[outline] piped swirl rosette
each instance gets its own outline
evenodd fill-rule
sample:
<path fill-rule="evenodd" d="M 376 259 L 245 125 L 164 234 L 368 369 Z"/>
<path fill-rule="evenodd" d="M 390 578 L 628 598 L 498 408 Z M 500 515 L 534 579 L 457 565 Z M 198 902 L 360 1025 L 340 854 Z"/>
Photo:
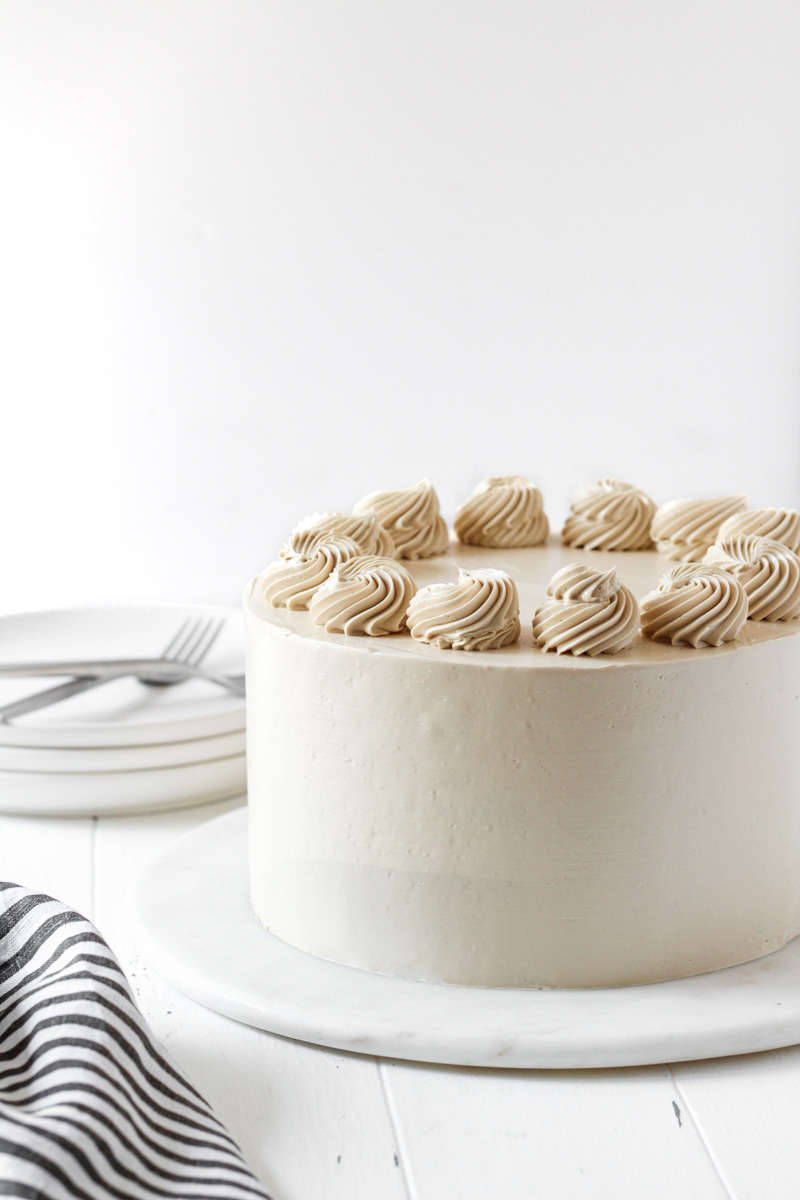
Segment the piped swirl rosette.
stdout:
<path fill-rule="evenodd" d="M 729 573 L 743 585 L 748 598 L 748 618 L 752 620 L 781 621 L 793 620 L 800 616 L 800 558 L 785 545 L 775 540 L 755 535 L 737 534 L 726 537 L 720 537 L 707 553 L 704 561 Z"/>
<path fill-rule="evenodd" d="M 363 498 L 354 506 L 354 513 L 361 514 L 372 511 L 376 513 L 381 524 L 391 536 L 398 557 L 412 559 L 428 557 L 443 553 L 449 544 L 449 535 L 446 523 L 441 515 L 438 497 L 429 480 L 425 479 L 405 490 L 374 492 Z"/>
<path fill-rule="evenodd" d="M 258 579 L 265 600 L 273 607 L 286 607 L 292 610 L 307 609 L 312 597 L 337 567 L 361 554 L 358 544 L 350 538 L 339 535 L 306 531 L 294 533 L 278 559 L 265 569 Z"/>
<path fill-rule="evenodd" d="M 355 635 L 381 636 L 399 632 L 404 628 L 409 604 L 416 591 L 416 586 L 409 572 L 394 559 L 380 556 L 360 556 L 351 559 L 339 566 L 315 594 L 309 606 L 312 621 L 326 631 Z"/>
<path fill-rule="evenodd" d="M 651 535 L 659 552 L 668 558 L 689 563 L 702 561 L 708 549 L 714 542 L 723 523 L 746 508 L 747 501 L 745 495 L 733 495 L 706 500 L 684 499 L 672 500 L 662 505 L 657 511 L 651 525 Z"/>
<path fill-rule="evenodd" d="M 547 599 L 537 608 L 533 621 L 533 634 L 536 644 L 543 650 L 561 654 L 584 655 L 615 654 L 629 647 L 637 633 L 639 614 L 637 601 L 630 590 L 618 582 L 615 568 L 602 572 L 575 562 L 563 568 L 553 576 L 547 589 Z"/>
<path fill-rule="evenodd" d="M 520 633 L 519 600 L 516 585 L 505 572 L 493 569 L 468 569 L 460 568 L 457 582 L 431 585 L 420 590 L 410 603 L 407 619 L 409 631 L 415 639 L 438 648 L 469 651 L 486 651 L 500 648 L 517 641 Z"/>
<path fill-rule="evenodd" d="M 561 535 L 563 544 L 590 550 L 622 551 L 646 549 L 651 546 L 650 526 L 656 510 L 655 502 L 642 490 L 622 481 L 606 478 L 577 489 L 570 500 L 571 514 L 566 520 Z"/>
<path fill-rule="evenodd" d="M 521 476 L 488 477 L 477 486 L 472 495 L 459 506 L 455 515 L 454 526 L 457 537 L 462 543 L 491 547 L 524 547 L 538 545 L 545 541 L 549 532 L 549 521 L 544 511 L 541 493 L 532 482 Z"/>
<path fill-rule="evenodd" d="M 314 514 L 303 519 L 293 530 L 293 535 L 310 532 L 333 533 L 352 538 L 359 545 L 362 554 L 395 557 L 395 547 L 389 532 L 381 525 L 377 513 L 373 511 L 366 511 L 362 513 L 327 512 Z"/>
<path fill-rule="evenodd" d="M 739 534 L 751 534 L 769 538 L 786 546 L 796 554 L 800 553 L 800 513 L 797 509 L 777 508 L 748 509 L 725 520 L 718 531 L 717 541 Z"/>
<path fill-rule="evenodd" d="M 647 594 L 641 602 L 641 631 L 652 640 L 670 642 L 673 646 L 714 647 L 736 639 L 748 616 L 748 598 L 743 584 L 730 573 L 715 565 L 685 563 L 672 568 L 661 580 L 657 589 Z"/>

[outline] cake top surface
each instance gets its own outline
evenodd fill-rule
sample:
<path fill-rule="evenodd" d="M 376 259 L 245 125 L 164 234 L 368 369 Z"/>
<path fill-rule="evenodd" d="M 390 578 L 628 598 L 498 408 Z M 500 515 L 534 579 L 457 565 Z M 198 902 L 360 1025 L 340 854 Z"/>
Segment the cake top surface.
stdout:
<path fill-rule="evenodd" d="M 517 586 L 520 601 L 521 635 L 518 642 L 480 654 L 455 653 L 418 642 L 407 630 L 378 638 L 329 633 L 314 624 L 308 611 L 294 611 L 268 605 L 256 578 L 246 587 L 245 604 L 249 611 L 275 632 L 341 648 L 349 652 L 421 657 L 429 661 L 435 659 L 468 669 L 617 670 L 639 665 L 669 664 L 689 660 L 698 663 L 768 642 L 775 642 L 800 632 L 800 621 L 782 622 L 746 621 L 736 641 L 700 650 L 657 642 L 638 634 L 630 648 L 619 653 L 589 657 L 545 653 L 535 645 L 532 630 L 533 613 L 546 598 L 547 587 L 555 573 L 572 563 L 583 563 L 594 571 L 616 570 L 617 578 L 640 602 L 676 564 L 654 549 L 620 551 L 588 550 L 562 545 L 558 536 L 550 536 L 543 545 L 527 547 L 488 547 L 464 544 L 452 537 L 446 552 L 436 557 L 402 561 L 419 589 L 435 584 L 455 584 L 461 567 L 470 570 L 496 569 L 505 572 Z"/>

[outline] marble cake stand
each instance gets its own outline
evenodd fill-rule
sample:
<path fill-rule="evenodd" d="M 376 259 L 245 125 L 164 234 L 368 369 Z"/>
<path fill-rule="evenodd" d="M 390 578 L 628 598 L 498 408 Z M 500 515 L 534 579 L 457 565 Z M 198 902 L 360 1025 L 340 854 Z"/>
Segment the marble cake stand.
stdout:
<path fill-rule="evenodd" d="M 246 810 L 240 809 L 216 819 L 181 837 L 142 871 L 133 894 L 134 935 L 145 958 L 179 990 L 209 1008 L 247 1024 L 296 1039 L 338 1049 L 388 1057 L 467 1066 L 531 1068 L 584 1068 L 641 1065 L 738 1054 L 800 1043 L 800 940 L 753 963 L 679 981 L 617 989 L 559 991 L 469 988 L 394 979 L 335 964 L 298 951 L 267 932 L 257 922 L 248 905 L 246 863 Z"/>

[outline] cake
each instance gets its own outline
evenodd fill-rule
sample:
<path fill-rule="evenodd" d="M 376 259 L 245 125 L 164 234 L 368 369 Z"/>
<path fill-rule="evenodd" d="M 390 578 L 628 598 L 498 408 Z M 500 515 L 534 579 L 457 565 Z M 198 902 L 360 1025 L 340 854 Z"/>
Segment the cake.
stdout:
<path fill-rule="evenodd" d="M 642 531 L 657 507 L 638 489 L 606 480 L 581 491 L 563 534 L 538 543 L 546 518 L 518 476 L 482 484 L 488 518 L 464 505 L 460 526 L 469 540 L 443 539 L 438 503 L 427 481 L 403 492 L 374 493 L 355 508 L 360 519 L 389 533 L 397 558 L 358 531 L 350 514 L 321 514 L 302 522 L 281 559 L 246 588 L 250 895 L 257 918 L 274 934 L 308 953 L 365 970 L 412 979 L 471 986 L 587 988 L 641 984 L 706 972 L 754 959 L 781 947 L 800 932 L 800 562 L 774 532 L 793 523 L 783 516 L 743 522 L 739 497 L 688 503 L 689 533 L 684 537 L 672 507 L 658 528 L 665 557 Z M 525 533 L 485 532 L 502 512 L 525 514 Z M 735 519 L 735 532 L 714 543 L 720 524 Z M 595 513 L 600 534 L 586 533 L 587 513 Z M 756 594 L 761 620 L 748 619 L 748 605 Z M 307 607 L 292 607 L 285 598 L 303 593 Z M 286 589 L 286 562 L 299 582 Z"/>

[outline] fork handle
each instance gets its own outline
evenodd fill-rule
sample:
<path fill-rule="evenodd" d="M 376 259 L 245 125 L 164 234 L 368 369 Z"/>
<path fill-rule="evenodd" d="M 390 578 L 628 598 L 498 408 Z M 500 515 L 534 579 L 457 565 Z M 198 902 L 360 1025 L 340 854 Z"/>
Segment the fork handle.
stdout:
<path fill-rule="evenodd" d="M 80 677 L 46 689 L 0 707 L 0 723 L 5 723 L 13 719 L 49 706 L 115 679 L 133 675 L 132 671 L 117 670 L 116 673 L 107 673 L 98 676 Z M 195 669 L 177 675 L 173 672 L 169 677 L 159 681 L 169 685 L 179 683 L 190 678 L 200 677 L 224 688 L 235 695 L 244 696 L 244 680 L 240 677 L 231 677 L 207 673 L 198 674 Z"/>
<path fill-rule="evenodd" d="M 82 677 L 49 688 L 0 707 L 0 722 L 4 723 L 16 718 L 58 702 L 107 682 L 106 678 L 90 677 Z"/>

